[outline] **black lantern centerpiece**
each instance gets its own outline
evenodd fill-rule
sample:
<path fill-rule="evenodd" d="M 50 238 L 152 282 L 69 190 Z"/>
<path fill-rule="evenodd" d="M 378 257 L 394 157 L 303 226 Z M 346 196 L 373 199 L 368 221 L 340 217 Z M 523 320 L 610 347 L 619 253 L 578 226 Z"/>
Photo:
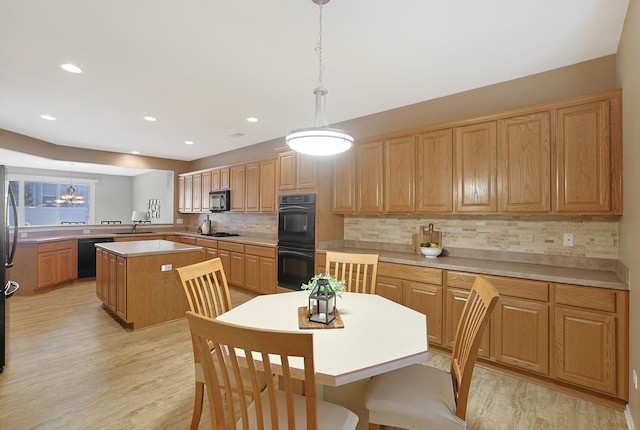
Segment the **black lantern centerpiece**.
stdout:
<path fill-rule="evenodd" d="M 336 306 L 336 293 L 327 279 L 318 279 L 309 296 L 308 315 L 310 321 L 328 324 L 335 319 Z"/>

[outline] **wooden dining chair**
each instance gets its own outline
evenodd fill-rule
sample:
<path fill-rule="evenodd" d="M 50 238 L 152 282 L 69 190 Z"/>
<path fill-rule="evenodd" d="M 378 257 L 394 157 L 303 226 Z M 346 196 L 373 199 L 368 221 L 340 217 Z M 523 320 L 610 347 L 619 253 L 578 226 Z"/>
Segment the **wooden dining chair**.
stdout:
<path fill-rule="evenodd" d="M 348 292 L 375 294 L 376 283 L 377 279 L 377 271 L 379 255 L 377 254 L 343 253 L 344 252 L 326 251 L 326 272 L 334 276 L 339 280 L 344 280 Z"/>
<path fill-rule="evenodd" d="M 475 280 L 470 292 L 457 327 L 455 342 L 452 354 L 450 370 L 446 371 L 419 364 L 415 364 L 373 377 L 367 391 L 365 405 L 369 412 L 369 430 L 379 430 L 381 425 L 413 430 L 442 429 L 464 429 L 466 425 L 466 415 L 470 384 L 482 335 L 498 299 L 499 295 L 494 286 L 482 276 L 478 275 Z"/>
<path fill-rule="evenodd" d="M 232 429 L 273 429 L 340 430 L 355 429 L 358 422 L 358 415 L 343 407 L 317 399 L 314 362 L 312 333 L 277 331 L 259 329 L 227 323 L 187 312 L 193 342 L 202 363 L 205 377 L 208 401 L 211 413 L 211 428 L 215 430 Z M 241 369 L 249 371 L 253 401 L 233 390 L 234 382 L 242 379 Z M 276 378 L 268 378 L 265 390 L 261 390 L 258 381 L 258 371 L 265 373 L 282 375 L 279 389 Z M 294 379 L 303 379 L 307 387 L 305 396 L 294 393 Z M 303 371 L 298 365 L 294 370 L 289 365 L 295 361 L 303 363 Z M 209 349 L 210 344 L 214 345 L 215 361 Z"/>
<path fill-rule="evenodd" d="M 210 318 L 214 318 L 231 309 L 232 305 L 227 281 L 221 260 L 216 258 L 175 269 L 184 289 L 191 312 Z M 194 344 L 195 382 L 195 394 L 194 407 L 191 425 L 191 430 L 198 428 L 203 407 L 205 378 L 200 358 L 196 352 Z M 262 387 L 266 385 L 264 375 L 260 374 L 259 381 Z M 245 393 L 251 397 L 251 391 Z M 247 383 L 243 382 L 242 386 L 246 387 Z M 215 352 L 210 348 L 211 355 Z"/>

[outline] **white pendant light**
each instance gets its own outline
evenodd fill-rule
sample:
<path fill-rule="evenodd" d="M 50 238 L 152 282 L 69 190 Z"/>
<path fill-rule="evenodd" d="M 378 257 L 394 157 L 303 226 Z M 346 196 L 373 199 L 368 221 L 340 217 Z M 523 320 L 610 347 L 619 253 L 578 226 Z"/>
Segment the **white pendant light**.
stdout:
<path fill-rule="evenodd" d="M 319 35 L 317 44 L 315 49 L 318 55 L 319 61 L 319 83 L 318 87 L 314 89 L 315 99 L 315 127 L 293 130 L 286 137 L 286 143 L 294 151 L 310 155 L 319 156 L 334 155 L 345 151 L 351 148 L 354 140 L 348 133 L 342 130 L 328 127 L 326 122 L 325 113 L 325 99 L 328 91 L 323 87 L 322 76 L 324 66 L 322 60 L 322 9 L 323 3 L 327 3 L 330 0 L 311 0 L 319 5 L 320 14 Z"/>

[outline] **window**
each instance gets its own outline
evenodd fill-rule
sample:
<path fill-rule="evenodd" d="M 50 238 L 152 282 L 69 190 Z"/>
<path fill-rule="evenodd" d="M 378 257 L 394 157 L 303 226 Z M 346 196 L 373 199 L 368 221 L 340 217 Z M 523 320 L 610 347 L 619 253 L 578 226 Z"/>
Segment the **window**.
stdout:
<path fill-rule="evenodd" d="M 94 216 L 95 180 L 74 180 L 72 185 L 67 178 L 40 178 L 36 180 L 32 177 L 21 177 L 17 175 L 11 177 L 10 184 L 14 193 L 18 207 L 19 226 L 41 226 L 67 224 L 92 224 Z"/>

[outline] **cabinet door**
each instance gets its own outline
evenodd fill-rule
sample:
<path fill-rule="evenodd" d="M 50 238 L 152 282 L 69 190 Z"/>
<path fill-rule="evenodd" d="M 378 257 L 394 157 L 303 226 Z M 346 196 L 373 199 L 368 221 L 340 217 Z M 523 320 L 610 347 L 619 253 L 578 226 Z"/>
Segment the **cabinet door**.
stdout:
<path fill-rule="evenodd" d="M 535 114 L 505 119 L 498 122 L 499 186 L 499 203 L 500 211 L 507 212 L 521 212 L 530 213 L 550 211 L 550 182 L 551 159 L 550 154 L 550 124 L 549 111 Z"/>
<path fill-rule="evenodd" d="M 224 169 L 220 169 L 220 189 L 223 190 L 230 189 L 230 168 L 222 168 Z"/>
<path fill-rule="evenodd" d="M 427 329 L 428 339 L 431 344 L 442 345 L 443 317 L 442 319 L 443 299 L 443 290 L 442 286 L 408 281 L 403 281 L 403 304 L 408 307 L 424 314 L 427 316 Z"/>
<path fill-rule="evenodd" d="M 240 287 L 245 287 L 245 257 L 244 253 L 231 252 L 230 257 L 230 271 L 227 276 L 228 276 L 228 282 L 232 285 Z"/>
<path fill-rule="evenodd" d="M 127 286 L 126 265 L 127 261 L 124 257 L 118 256 L 117 259 L 116 288 L 117 292 L 116 305 L 116 313 L 119 317 L 125 321 L 127 321 Z"/>
<path fill-rule="evenodd" d="M 385 212 L 392 213 L 406 213 L 413 212 L 415 208 L 415 148 L 413 135 L 389 140 L 384 143 L 384 190 L 388 191 L 384 193 L 385 207 Z"/>
<path fill-rule="evenodd" d="M 259 194 L 260 202 L 260 212 L 275 212 L 276 208 L 276 160 L 274 159 L 262 161 L 260 164 L 260 190 Z"/>
<path fill-rule="evenodd" d="M 258 292 L 260 284 L 260 268 L 259 257 L 254 255 L 245 255 L 245 280 L 244 287 L 251 291 Z"/>
<path fill-rule="evenodd" d="M 185 176 L 184 179 L 184 212 L 193 212 L 193 176 Z"/>
<path fill-rule="evenodd" d="M 202 211 L 209 211 L 209 193 L 211 190 L 211 172 L 207 172 L 202 174 L 201 201 L 201 207 Z"/>
<path fill-rule="evenodd" d="M 192 177 L 192 210 L 195 212 L 200 212 L 202 209 L 202 174 L 193 174 Z"/>
<path fill-rule="evenodd" d="M 56 267 L 55 274 L 56 283 L 72 280 L 73 278 L 73 266 L 77 265 L 77 261 L 72 258 L 73 254 L 71 249 L 63 249 L 56 252 L 55 259 L 55 263 Z"/>
<path fill-rule="evenodd" d="M 295 154 L 296 160 L 296 188 L 299 190 L 305 190 L 314 189 L 317 187 L 316 178 L 316 172 L 315 157 L 305 154 L 297 153 Z"/>
<path fill-rule="evenodd" d="M 286 151 L 278 154 L 277 162 L 278 180 L 278 190 L 282 191 L 295 190 L 296 188 L 296 161 L 294 151 Z"/>
<path fill-rule="evenodd" d="M 443 346 L 453 348 L 455 343 L 456 330 L 469 294 L 469 290 L 463 290 L 447 288 L 445 295 L 445 328 L 444 326 L 445 341 Z M 480 345 L 478 353 L 478 357 L 490 358 L 490 335 L 492 322 L 490 320 L 485 329 Z"/>
<path fill-rule="evenodd" d="M 259 288 L 259 293 L 264 294 L 273 294 L 276 292 L 277 278 L 277 260 L 274 258 L 260 257 L 259 262 L 260 279 Z"/>
<path fill-rule="evenodd" d="M 96 295 L 100 300 L 104 302 L 105 296 L 103 289 L 103 285 L 104 285 L 102 273 L 103 261 L 103 253 L 102 249 L 96 248 Z"/>
<path fill-rule="evenodd" d="M 185 210 L 185 178 L 181 176 L 179 177 L 178 178 L 178 211 L 180 212 L 184 212 Z"/>
<path fill-rule="evenodd" d="M 453 133 L 451 128 L 418 135 L 417 148 L 416 211 L 430 213 L 449 213 L 453 211 Z"/>
<path fill-rule="evenodd" d="M 219 249 L 217 254 L 218 256 L 221 260 L 225 274 L 227 278 L 228 283 L 230 282 L 231 264 L 231 252 L 227 250 Z"/>
<path fill-rule="evenodd" d="M 594 213 L 605 213 L 610 211 L 611 183 L 611 156 L 609 126 L 609 102 L 602 101 L 558 109 L 557 114 L 557 137 L 555 145 L 556 207 L 557 212 Z"/>
<path fill-rule="evenodd" d="M 482 123 L 455 128 L 455 178 L 456 182 L 455 205 L 456 212 L 497 212 L 497 198 L 496 194 L 497 182 L 497 156 L 496 123 L 492 122 Z"/>
<path fill-rule="evenodd" d="M 56 271 L 55 250 L 50 252 L 42 252 L 37 254 L 37 288 L 53 285 L 56 283 Z"/>
<path fill-rule="evenodd" d="M 333 182 L 334 192 L 333 196 L 334 200 L 333 205 L 334 212 L 339 213 L 353 213 L 356 209 L 356 199 L 355 195 L 356 191 L 356 151 L 352 149 L 341 154 L 334 159 L 334 178 Z"/>
<path fill-rule="evenodd" d="M 220 175 L 220 170 L 213 170 L 211 173 L 211 189 L 212 191 L 216 191 L 221 190 Z"/>
<path fill-rule="evenodd" d="M 260 208 L 260 163 L 251 163 L 246 165 L 245 166 L 245 185 L 244 206 L 244 210 L 248 212 L 258 212 Z"/>
<path fill-rule="evenodd" d="M 230 199 L 231 201 L 230 210 L 235 211 L 244 211 L 245 174 L 245 165 L 241 166 L 238 166 L 231 168 L 230 175 Z"/>
<path fill-rule="evenodd" d="M 356 195 L 357 213 L 381 213 L 383 209 L 383 142 L 371 142 L 373 143 L 361 144 L 356 146 L 357 191 Z"/>
<path fill-rule="evenodd" d="M 400 304 L 404 303 L 403 302 L 402 291 L 402 280 L 399 279 L 381 276 L 378 276 L 376 283 L 376 294 L 386 298 Z"/>
<path fill-rule="evenodd" d="M 495 348 L 495 360 L 510 365 L 547 375 L 549 374 L 549 307 L 548 303 L 520 300 L 502 296 L 494 309 L 495 335 L 493 344 Z"/>
<path fill-rule="evenodd" d="M 109 293 L 108 302 L 108 306 L 111 311 L 116 312 L 117 308 L 117 255 L 108 253 L 109 260 L 108 264 L 108 287 Z"/>
<path fill-rule="evenodd" d="M 579 384 L 593 389 L 611 394 L 616 394 L 616 379 L 617 373 L 616 358 L 616 326 L 615 315 L 560 306 L 555 307 L 555 335 L 556 377 L 561 380 Z"/>

